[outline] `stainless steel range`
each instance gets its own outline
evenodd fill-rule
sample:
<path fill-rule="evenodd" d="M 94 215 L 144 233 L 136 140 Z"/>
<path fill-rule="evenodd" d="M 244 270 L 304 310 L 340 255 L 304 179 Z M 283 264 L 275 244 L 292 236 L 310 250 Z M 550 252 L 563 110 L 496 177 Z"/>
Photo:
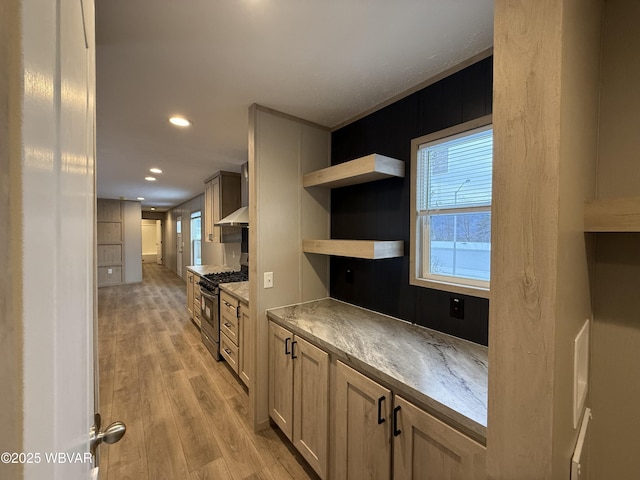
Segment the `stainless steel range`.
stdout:
<path fill-rule="evenodd" d="M 201 295 L 201 339 L 216 361 L 221 360 L 219 345 L 220 341 L 219 284 L 243 281 L 248 281 L 248 265 L 241 265 L 241 271 L 232 271 L 208 274 L 204 275 L 199 283 Z"/>

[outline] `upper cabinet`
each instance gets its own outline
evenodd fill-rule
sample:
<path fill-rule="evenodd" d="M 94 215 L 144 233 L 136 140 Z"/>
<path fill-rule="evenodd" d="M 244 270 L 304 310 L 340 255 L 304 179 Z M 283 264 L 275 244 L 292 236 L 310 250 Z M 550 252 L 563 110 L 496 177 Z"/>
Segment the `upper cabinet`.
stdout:
<path fill-rule="evenodd" d="M 336 188 L 394 177 L 405 178 L 405 165 L 403 161 L 377 154 L 371 154 L 366 156 L 306 174 L 303 178 L 303 187 L 317 187 Z M 400 240 L 393 241 L 330 239 L 304 239 L 302 248 L 304 252 L 309 253 L 369 259 L 379 259 L 399 257 L 404 256 L 404 242 Z"/>
<path fill-rule="evenodd" d="M 204 229 L 204 241 L 220 243 L 223 242 L 240 242 L 241 233 L 238 227 L 218 227 L 214 224 L 241 207 L 241 177 L 239 173 L 220 171 L 205 181 Z"/>
<path fill-rule="evenodd" d="M 584 219 L 586 232 L 640 232 L 640 197 L 631 197 L 629 198 L 623 198 L 595 200 L 586 202 L 585 207 Z"/>

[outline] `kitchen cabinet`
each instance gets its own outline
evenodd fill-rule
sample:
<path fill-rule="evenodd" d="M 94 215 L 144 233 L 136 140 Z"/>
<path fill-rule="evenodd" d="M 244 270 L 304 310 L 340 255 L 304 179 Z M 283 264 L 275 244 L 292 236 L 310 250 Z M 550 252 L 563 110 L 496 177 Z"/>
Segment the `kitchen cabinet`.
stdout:
<path fill-rule="evenodd" d="M 239 375 L 241 379 L 246 386 L 249 387 L 252 376 L 254 354 L 255 356 L 253 337 L 250 333 L 254 330 L 251 328 L 249 307 L 248 303 L 242 302 L 239 303 L 239 342 L 242 347 L 240 351 Z"/>
<path fill-rule="evenodd" d="M 240 350 L 239 335 L 239 300 L 225 292 L 220 292 L 220 353 L 227 361 L 235 373 L 239 374 L 239 354 Z"/>
<path fill-rule="evenodd" d="M 241 207 L 241 177 L 239 173 L 220 171 L 205 181 L 204 227 L 204 241 L 217 243 L 226 242 L 240 242 L 241 232 L 238 227 L 216 227 L 215 223 Z"/>
<path fill-rule="evenodd" d="M 405 165 L 403 161 L 377 154 L 373 154 L 309 173 L 303 176 L 303 187 L 307 188 L 312 187 L 336 188 L 395 177 L 403 178 L 405 174 Z M 378 259 L 402 257 L 404 253 L 404 242 L 400 240 L 394 241 L 360 240 L 304 239 L 302 249 L 306 253 L 342 256 L 369 259 Z"/>
<path fill-rule="evenodd" d="M 484 478 L 486 448 L 398 395 L 392 396 L 392 391 L 338 361 L 336 370 L 335 459 L 336 479 L 362 479 L 362 472 L 367 472 L 367 478 L 400 480 L 417 478 L 429 480 L 472 480 Z"/>
<path fill-rule="evenodd" d="M 200 276 L 189 270 L 187 270 L 187 309 L 190 317 L 199 328 L 201 324 L 200 319 L 200 306 L 201 300 L 199 284 Z"/>
<path fill-rule="evenodd" d="M 329 354 L 277 324 L 269 321 L 269 411 L 271 417 L 320 477 L 324 479 L 327 475 L 328 459 L 328 410 L 329 388 Z"/>
<path fill-rule="evenodd" d="M 370 480 L 388 480 L 391 472 L 391 426 L 390 417 L 392 398 L 390 390 L 338 361 L 336 371 L 335 404 L 335 479 L 354 480 L 362 478 L 362 472 L 367 472 L 366 478 Z"/>

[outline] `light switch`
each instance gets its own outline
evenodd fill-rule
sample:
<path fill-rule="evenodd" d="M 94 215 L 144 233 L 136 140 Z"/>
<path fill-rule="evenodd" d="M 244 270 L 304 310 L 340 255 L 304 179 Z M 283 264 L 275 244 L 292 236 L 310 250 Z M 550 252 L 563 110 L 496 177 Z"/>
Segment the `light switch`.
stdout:
<path fill-rule="evenodd" d="M 110 276 L 113 272 L 112 268 L 108 268 L 107 271 L 107 272 Z"/>
<path fill-rule="evenodd" d="M 269 288 L 273 288 L 273 272 L 265 272 L 264 275 L 264 287 L 265 289 Z"/>

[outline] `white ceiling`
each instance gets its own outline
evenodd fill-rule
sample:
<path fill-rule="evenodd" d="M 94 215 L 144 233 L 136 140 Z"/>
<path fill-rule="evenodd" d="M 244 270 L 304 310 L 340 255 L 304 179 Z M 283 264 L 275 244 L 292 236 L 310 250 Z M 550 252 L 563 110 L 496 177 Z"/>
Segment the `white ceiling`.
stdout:
<path fill-rule="evenodd" d="M 492 46 L 493 38 L 493 0 L 96 0 L 97 58 L 97 193 L 99 198 L 146 197 L 142 204 L 145 210 L 152 206 L 164 211 L 203 192 L 203 181 L 218 170 L 238 171 L 247 158 L 248 108 L 253 102 L 330 127 L 334 127 Z M 168 116 L 179 113 L 194 122 L 190 128 L 180 129 L 168 124 Z M 164 171 L 154 183 L 144 181 L 150 167 L 159 167 Z"/>

